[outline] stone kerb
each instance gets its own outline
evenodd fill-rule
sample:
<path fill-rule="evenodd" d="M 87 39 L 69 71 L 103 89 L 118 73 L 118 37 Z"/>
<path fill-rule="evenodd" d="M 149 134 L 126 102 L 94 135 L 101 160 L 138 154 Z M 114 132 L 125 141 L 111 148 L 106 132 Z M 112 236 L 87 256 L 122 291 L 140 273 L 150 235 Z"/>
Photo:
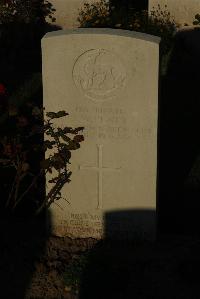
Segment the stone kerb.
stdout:
<path fill-rule="evenodd" d="M 130 31 L 110 29 L 78 29 L 60 31 L 49 33 L 42 40 L 43 79 L 44 105 L 47 111 L 65 110 L 69 113 L 68 122 L 60 125 L 81 126 L 85 127 L 84 133 L 85 139 L 79 150 L 72 153 L 71 166 L 72 173 L 71 182 L 63 188 L 62 195 L 69 203 L 64 199 L 51 206 L 52 224 L 52 232 L 61 236 L 69 236 L 73 238 L 83 238 L 92 237 L 98 239 L 109 236 L 132 237 L 136 232 L 150 238 L 154 238 L 156 229 L 156 184 L 157 150 L 158 89 L 159 38 L 148 35 Z"/>

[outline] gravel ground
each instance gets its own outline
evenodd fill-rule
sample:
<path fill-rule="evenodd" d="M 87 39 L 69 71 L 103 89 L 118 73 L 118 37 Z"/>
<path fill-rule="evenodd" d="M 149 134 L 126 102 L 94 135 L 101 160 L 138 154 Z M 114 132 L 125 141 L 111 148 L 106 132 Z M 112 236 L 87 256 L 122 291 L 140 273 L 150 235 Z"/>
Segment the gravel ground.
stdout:
<path fill-rule="evenodd" d="M 172 299 L 170 298 L 185 299 L 200 298 L 199 290 L 200 248 L 200 237 L 165 236 L 154 244 L 148 243 L 140 243 L 140 244 L 105 241 L 98 242 L 93 239 L 79 239 L 73 240 L 69 238 L 61 238 L 50 236 L 47 238 L 32 235 L 28 240 L 24 234 L 24 238 L 3 238 L 3 246 L 1 246 L 1 262 L 0 266 L 2 287 L 2 298 L 49 299 L 101 299 L 105 298 L 126 299 L 143 299 Z"/>

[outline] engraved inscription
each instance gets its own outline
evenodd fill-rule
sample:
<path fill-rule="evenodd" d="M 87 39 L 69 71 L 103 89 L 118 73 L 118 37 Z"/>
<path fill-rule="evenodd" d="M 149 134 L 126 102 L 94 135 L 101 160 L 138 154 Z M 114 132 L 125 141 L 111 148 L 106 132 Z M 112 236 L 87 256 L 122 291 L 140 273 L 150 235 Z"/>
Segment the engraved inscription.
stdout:
<path fill-rule="evenodd" d="M 76 86 L 87 96 L 93 100 L 98 101 L 103 101 L 116 96 L 119 89 L 123 88 L 125 83 L 126 73 L 124 68 L 118 56 L 116 56 L 113 52 L 103 49 L 91 49 L 79 56 L 74 65 L 73 70 L 73 78 Z"/>
<path fill-rule="evenodd" d="M 117 238 L 123 239 L 127 239 L 132 238 L 134 234 L 142 236 L 145 232 L 132 220 L 128 219 L 122 219 L 118 218 L 114 219 L 110 216 L 106 218 L 105 214 L 102 215 L 89 212 L 85 212 L 81 213 L 72 212 L 68 214 L 68 219 L 64 219 L 60 221 L 60 230 L 63 230 L 65 234 L 69 236 L 71 235 L 88 237 L 103 238 L 106 232 L 107 237 L 111 236 Z"/>
<path fill-rule="evenodd" d="M 77 120 L 82 121 L 85 128 L 84 133 L 85 138 L 92 138 L 96 137 L 99 139 L 103 140 L 107 139 L 112 140 L 124 140 L 130 137 L 130 129 L 127 122 L 127 114 L 123 108 L 117 107 L 86 107 L 81 105 L 77 105 L 74 110 L 74 114 Z"/>
<path fill-rule="evenodd" d="M 130 131 L 129 129 L 125 127 L 121 127 L 115 126 L 116 127 L 108 126 L 87 126 L 86 128 L 85 126 L 85 130 L 84 134 L 85 138 L 89 138 L 87 137 L 93 138 L 97 137 L 98 139 L 105 140 L 125 140 L 129 138 L 130 136 Z"/>
<path fill-rule="evenodd" d="M 76 118 L 80 120 L 80 119 L 83 120 L 89 124 L 94 124 L 121 125 L 126 125 L 126 115 L 125 111 L 121 108 L 115 107 L 103 107 L 105 108 L 99 107 L 87 107 L 79 105 L 77 105 L 74 110 L 74 114 Z"/>
<path fill-rule="evenodd" d="M 131 138 L 147 139 L 156 134 L 156 128 L 150 124 L 144 127 L 142 123 L 138 124 L 138 120 L 137 111 L 132 117 L 128 117 L 128 112 L 124 108 L 118 107 L 86 107 L 82 105 L 77 105 L 74 109 L 73 113 L 75 117 L 80 123 L 80 119 L 81 120 L 85 129 L 83 133 L 86 138 L 97 138 L 103 140 L 120 141 L 127 140 Z"/>
<path fill-rule="evenodd" d="M 121 167 L 117 168 L 113 168 L 103 167 L 103 145 L 99 144 L 97 145 L 98 149 L 98 166 L 81 166 L 80 164 L 79 169 L 82 170 L 86 169 L 98 171 L 98 196 L 97 209 L 101 209 L 103 206 L 103 171 L 118 171 L 122 168 Z"/>
<path fill-rule="evenodd" d="M 104 217 L 103 215 L 99 215 L 88 212 L 82 213 L 76 213 L 72 212 L 68 214 L 68 219 L 63 219 L 60 223 L 60 224 L 64 229 L 68 236 L 69 235 L 81 235 L 86 237 L 87 236 L 94 236 L 98 238 L 102 238 L 103 237 L 104 227 Z"/>

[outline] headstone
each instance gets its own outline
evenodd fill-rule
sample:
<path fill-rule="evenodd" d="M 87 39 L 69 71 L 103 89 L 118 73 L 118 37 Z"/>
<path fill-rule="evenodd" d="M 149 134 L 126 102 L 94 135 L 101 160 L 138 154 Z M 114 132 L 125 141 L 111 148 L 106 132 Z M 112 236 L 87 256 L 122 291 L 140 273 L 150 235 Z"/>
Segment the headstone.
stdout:
<path fill-rule="evenodd" d="M 128 238 L 137 233 L 151 238 L 155 237 L 156 214 L 156 178 L 157 154 L 158 87 L 159 38 L 141 33 L 122 30 L 108 29 L 77 29 L 48 33 L 42 40 L 44 105 L 47 111 L 53 111 L 66 110 L 69 114 L 67 122 L 59 125 L 78 127 L 83 126 L 85 139 L 81 144 L 81 148 L 76 151 L 72 152 L 71 165 L 72 174 L 70 183 L 64 186 L 62 193 L 63 199 L 51 206 L 52 232 L 58 235 L 79 238 L 93 237 L 97 239 L 113 235 Z"/>
<path fill-rule="evenodd" d="M 90 4 L 97 1 L 94 0 L 51 0 L 50 2 L 56 10 L 54 13 L 53 17 L 57 18 L 55 24 L 62 27 L 64 29 L 78 28 L 79 24 L 77 20 L 79 12 L 79 9 L 83 8 L 85 2 L 89 3 Z M 48 17 L 46 20 L 50 23 L 51 23 L 51 21 Z"/>
<path fill-rule="evenodd" d="M 200 1 L 198 0 L 149 0 L 149 10 L 150 12 L 153 8 L 158 9 L 158 4 L 160 5 L 161 9 L 162 10 L 166 10 L 165 5 L 167 5 L 167 9 L 178 24 L 182 26 L 185 24 L 192 25 L 193 22 L 195 18 L 195 15 L 200 13 Z"/>

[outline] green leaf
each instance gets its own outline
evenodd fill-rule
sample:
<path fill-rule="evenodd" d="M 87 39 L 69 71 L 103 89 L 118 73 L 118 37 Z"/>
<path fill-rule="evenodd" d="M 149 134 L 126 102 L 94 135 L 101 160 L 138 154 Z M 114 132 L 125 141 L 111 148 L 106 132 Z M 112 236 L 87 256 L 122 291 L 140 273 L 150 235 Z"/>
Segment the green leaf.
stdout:
<path fill-rule="evenodd" d="M 48 157 L 48 159 L 41 161 L 40 164 L 41 168 L 45 169 L 49 169 L 47 168 L 51 167 L 51 161 Z"/>
<path fill-rule="evenodd" d="M 79 131 L 83 131 L 84 129 L 84 127 L 77 127 L 76 130 Z"/>
<path fill-rule="evenodd" d="M 61 168 L 65 167 L 66 164 L 64 160 L 60 154 L 61 153 L 55 153 L 51 159 L 51 166 L 55 168 L 56 170 L 60 170 Z"/>
<path fill-rule="evenodd" d="M 195 17 L 195 19 L 200 19 L 200 14 L 196 14 Z"/>
<path fill-rule="evenodd" d="M 59 177 L 55 177 L 53 178 L 47 182 L 51 183 L 56 183 L 58 181 Z"/>
<path fill-rule="evenodd" d="M 67 148 L 69 150 L 75 150 L 79 148 L 80 148 L 80 147 L 79 143 L 75 142 L 72 140 L 68 143 Z"/>
<path fill-rule="evenodd" d="M 63 117 L 69 115 L 66 111 L 62 110 L 62 111 L 57 112 L 57 118 Z"/>
<path fill-rule="evenodd" d="M 46 115 L 47 117 L 52 118 L 50 119 L 56 118 L 56 113 L 54 112 L 47 112 Z"/>
<path fill-rule="evenodd" d="M 64 134 L 62 134 L 61 137 L 65 142 L 70 142 L 71 140 L 69 137 Z"/>
<path fill-rule="evenodd" d="M 64 111 L 58 111 L 57 113 L 53 112 L 47 112 L 46 115 L 48 117 L 51 119 L 59 118 L 69 115 L 68 113 L 63 110 Z"/>
<path fill-rule="evenodd" d="M 63 131 L 64 134 L 71 133 L 73 132 L 73 128 L 71 127 L 65 127 L 64 126 Z"/>
<path fill-rule="evenodd" d="M 78 142 L 79 143 L 83 141 L 84 141 L 84 136 L 82 135 L 75 135 L 73 139 L 74 142 Z"/>
<path fill-rule="evenodd" d="M 64 159 L 68 161 L 68 164 L 71 157 L 71 153 L 67 148 L 67 146 L 63 148 L 60 152 L 60 153 L 64 158 Z"/>
<path fill-rule="evenodd" d="M 45 151 L 48 147 L 48 149 L 52 149 L 54 147 L 52 146 L 56 144 L 56 142 L 54 141 L 45 140 L 44 143 L 44 147 Z"/>

